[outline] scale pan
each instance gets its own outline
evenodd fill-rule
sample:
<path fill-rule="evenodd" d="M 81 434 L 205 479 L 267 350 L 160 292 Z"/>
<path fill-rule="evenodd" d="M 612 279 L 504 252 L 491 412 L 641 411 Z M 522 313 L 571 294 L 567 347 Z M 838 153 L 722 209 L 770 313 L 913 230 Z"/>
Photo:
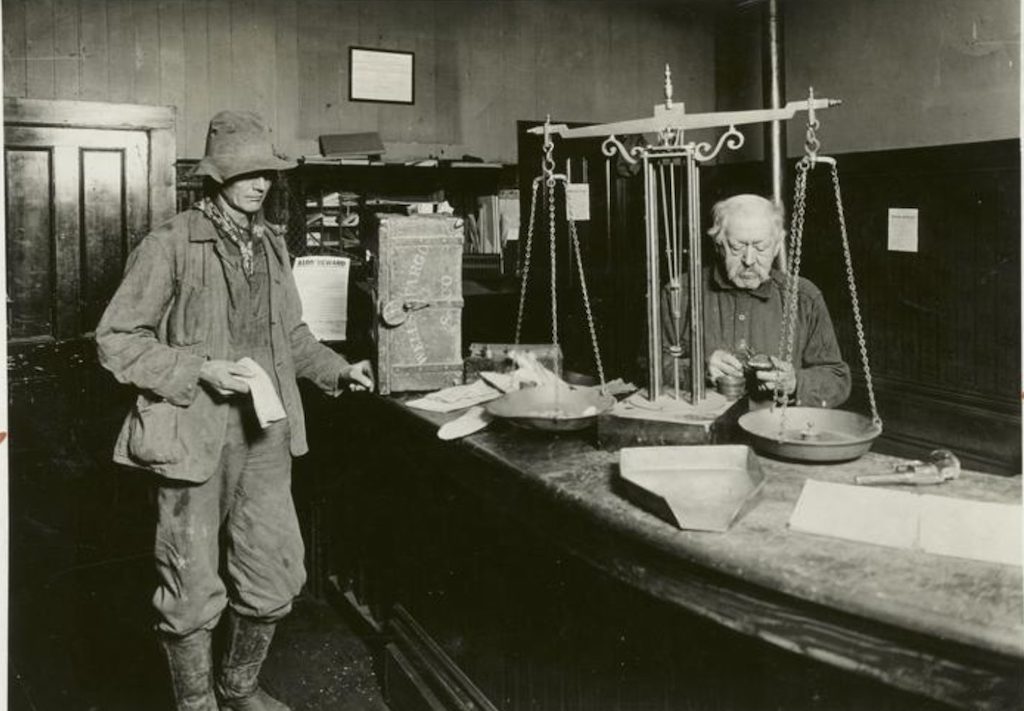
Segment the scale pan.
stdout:
<path fill-rule="evenodd" d="M 760 453 L 798 461 L 823 462 L 840 461 L 854 459 L 866 453 L 882 430 L 865 416 L 848 411 L 802 407 L 786 407 L 785 412 L 785 423 L 783 432 L 782 409 L 770 408 L 749 412 L 739 418 L 739 425 L 748 434 L 755 449 Z"/>
<path fill-rule="evenodd" d="M 584 429 L 594 423 L 598 415 L 610 409 L 615 403 L 615 398 L 594 388 L 560 385 L 556 387 L 546 386 L 529 387 L 511 392 L 485 405 L 486 411 L 493 416 L 507 420 L 519 426 L 531 429 L 558 432 Z"/>

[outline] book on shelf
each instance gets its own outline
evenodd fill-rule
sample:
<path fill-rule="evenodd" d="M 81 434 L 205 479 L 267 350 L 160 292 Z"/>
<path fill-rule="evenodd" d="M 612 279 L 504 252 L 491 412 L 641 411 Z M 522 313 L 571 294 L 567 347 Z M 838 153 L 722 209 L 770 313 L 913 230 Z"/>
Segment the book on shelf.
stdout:
<path fill-rule="evenodd" d="M 347 165 L 385 165 L 379 156 L 329 156 L 309 155 L 302 157 L 301 162 L 307 165 L 328 165 L 332 166 Z"/>
<path fill-rule="evenodd" d="M 503 167 L 503 163 L 466 161 L 456 161 L 441 160 L 439 165 L 454 168 L 472 168 L 495 169 L 499 169 Z"/>
<path fill-rule="evenodd" d="M 520 223 L 520 199 L 518 189 L 503 189 L 498 192 L 500 242 L 503 247 L 508 241 L 514 241 L 518 239 Z"/>
<path fill-rule="evenodd" d="M 346 157 L 367 158 L 373 156 L 379 157 L 383 155 L 385 150 L 382 140 L 377 132 L 360 132 L 356 133 L 328 134 L 319 136 L 319 144 L 322 156 L 327 157 Z"/>
<path fill-rule="evenodd" d="M 478 198 L 478 205 L 479 253 L 494 254 L 501 252 L 499 203 L 497 195 L 486 195 Z"/>

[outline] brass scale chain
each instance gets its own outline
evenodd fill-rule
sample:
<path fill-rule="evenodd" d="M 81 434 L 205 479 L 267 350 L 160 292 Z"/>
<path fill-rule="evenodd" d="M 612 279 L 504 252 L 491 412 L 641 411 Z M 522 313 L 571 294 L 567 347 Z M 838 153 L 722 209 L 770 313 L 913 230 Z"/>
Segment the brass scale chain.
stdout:
<path fill-rule="evenodd" d="M 795 183 L 793 216 L 789 241 L 787 300 L 780 337 L 779 358 L 786 362 L 792 362 L 797 317 L 802 239 L 805 220 L 807 180 L 809 172 L 819 160 L 827 160 L 831 165 L 831 174 L 843 247 L 847 278 L 861 359 L 869 400 L 873 425 L 881 429 L 882 421 L 878 413 L 862 320 L 857 293 L 841 193 L 837 164 L 834 159 L 819 159 L 817 154 L 821 144 L 815 133 L 821 123 L 812 115 L 808 121 L 805 142 L 805 155 L 797 162 L 797 175 Z M 780 439 L 786 428 L 786 411 L 788 396 L 777 386 L 774 393 L 775 406 L 781 408 L 780 427 Z"/>
<path fill-rule="evenodd" d="M 551 273 L 550 278 L 551 322 L 552 343 L 557 347 L 559 343 L 558 334 L 556 260 L 556 215 L 555 186 L 561 182 L 565 198 L 566 218 L 576 260 L 593 352 L 602 390 L 606 383 L 582 261 L 578 237 L 568 195 L 568 177 L 554 172 L 553 143 L 548 129 L 550 122 L 550 117 L 545 125 L 541 175 L 535 178 L 532 183 L 530 215 L 529 219 L 514 343 L 520 343 L 527 287 L 530 268 L 538 192 L 542 182 L 548 208 L 548 217 Z"/>

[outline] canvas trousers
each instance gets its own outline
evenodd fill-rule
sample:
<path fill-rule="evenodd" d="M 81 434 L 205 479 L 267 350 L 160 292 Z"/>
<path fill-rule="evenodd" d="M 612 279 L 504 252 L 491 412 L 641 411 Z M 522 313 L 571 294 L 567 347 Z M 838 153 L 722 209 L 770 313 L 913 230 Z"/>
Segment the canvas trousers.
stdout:
<path fill-rule="evenodd" d="M 166 480 L 159 485 L 155 553 L 159 583 L 152 601 L 159 615 L 158 631 L 183 636 L 200 629 L 213 630 L 228 603 L 237 614 L 271 623 L 289 613 L 293 600 L 305 582 L 304 549 L 291 492 L 291 462 L 288 421 L 280 421 L 261 431 L 249 408 L 231 405 L 224 445 L 216 472 L 207 482 L 196 484 Z"/>

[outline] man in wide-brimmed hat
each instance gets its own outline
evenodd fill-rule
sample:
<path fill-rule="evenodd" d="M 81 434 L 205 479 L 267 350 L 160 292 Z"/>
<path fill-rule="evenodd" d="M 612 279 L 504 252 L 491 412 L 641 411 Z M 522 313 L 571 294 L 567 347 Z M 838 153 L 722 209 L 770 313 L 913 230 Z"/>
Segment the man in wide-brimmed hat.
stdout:
<path fill-rule="evenodd" d="M 161 642 L 167 654 L 177 709 L 255 711 L 288 709 L 258 687 L 258 675 L 278 620 L 288 613 L 305 580 L 304 551 L 291 494 L 291 457 L 307 452 L 303 413 L 296 377 L 305 377 L 333 396 L 345 389 L 373 389 L 369 362 L 350 363 L 315 339 L 304 322 L 281 228 L 264 220 L 262 206 L 276 173 L 295 166 L 274 153 L 268 130 L 255 113 L 223 111 L 211 119 L 205 155 L 197 169 L 210 186 L 207 197 L 147 235 L 129 257 L 124 277 L 96 329 L 99 360 L 119 380 L 140 390 L 115 445 L 114 460 L 159 474 L 155 554 L 160 581 L 154 597 Z M 225 650 L 215 671 L 212 658 L 211 634 L 225 612 Z"/>

